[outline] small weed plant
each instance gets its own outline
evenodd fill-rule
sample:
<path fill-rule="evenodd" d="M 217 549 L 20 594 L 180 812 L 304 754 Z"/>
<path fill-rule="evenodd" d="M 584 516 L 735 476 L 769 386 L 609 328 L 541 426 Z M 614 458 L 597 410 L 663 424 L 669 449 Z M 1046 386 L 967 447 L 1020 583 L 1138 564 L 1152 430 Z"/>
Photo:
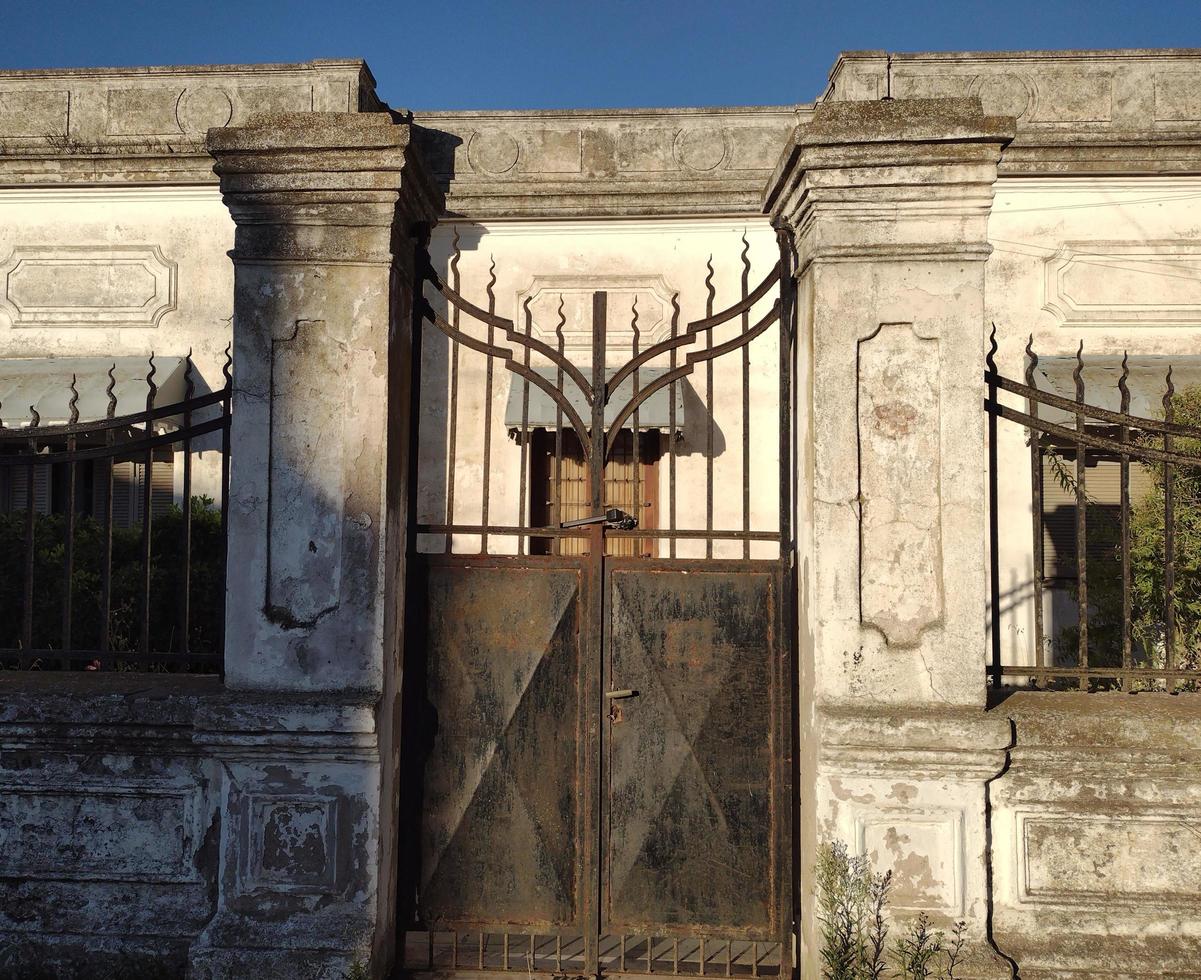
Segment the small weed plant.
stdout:
<path fill-rule="evenodd" d="M 864 856 L 851 855 L 843 842 L 823 844 L 816 861 L 815 878 L 823 980 L 961 980 L 966 922 L 955 922 L 949 937 L 944 931 L 933 929 L 925 912 L 908 924 L 906 931 L 889 942 L 888 899 L 892 881 L 892 872 L 875 873 Z"/>

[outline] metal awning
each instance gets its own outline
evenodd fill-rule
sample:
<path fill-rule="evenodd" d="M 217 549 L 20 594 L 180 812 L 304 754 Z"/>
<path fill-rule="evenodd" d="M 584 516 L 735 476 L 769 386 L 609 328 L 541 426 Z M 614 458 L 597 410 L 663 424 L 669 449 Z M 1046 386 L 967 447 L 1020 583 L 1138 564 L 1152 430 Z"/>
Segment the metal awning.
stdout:
<path fill-rule="evenodd" d="M 510 372 L 511 384 L 505 415 L 506 429 L 520 432 L 522 425 L 524 392 L 528 389 L 528 409 L 525 416 L 528 429 L 555 429 L 558 408 L 555 402 L 543 389 Z M 681 429 L 684 421 L 684 391 L 687 381 L 683 380 L 655 392 L 639 406 L 637 423 L 640 430 L 659 429 L 669 429 L 671 399 L 674 393 L 676 429 Z M 633 376 L 626 378 L 611 397 L 605 411 L 605 421 L 607 427 L 633 395 Z M 564 376 L 562 388 L 570 403 L 587 423 L 591 420 L 591 411 L 582 392 L 570 378 Z M 639 391 L 668 372 L 666 368 L 641 368 L 638 373 Z M 553 367 L 533 367 L 534 371 L 555 387 L 558 381 L 557 369 Z M 632 415 L 623 423 L 623 428 L 634 429 L 634 419 Z M 591 367 L 580 367 L 585 377 L 591 378 Z M 565 429 L 571 427 L 565 416 L 562 421 Z M 616 373 L 616 368 L 607 372 L 610 378 Z"/>
<path fill-rule="evenodd" d="M 115 416 L 145 412 L 148 389 L 146 377 L 150 369 L 148 357 L 124 356 L 114 358 L 94 357 L 0 358 L 0 419 L 7 428 L 27 427 L 31 420 L 31 406 L 37 411 L 42 425 L 62 424 L 70 421 L 71 380 L 74 375 L 79 396 L 77 404 L 80 422 L 104 419 L 108 411 L 109 399 L 106 389 L 110 383 L 109 372 L 112 368 L 115 383 L 113 393 L 117 400 Z M 163 407 L 184 399 L 185 357 L 156 357 L 154 381 L 158 389 L 155 404 Z"/>
<path fill-rule="evenodd" d="M 1189 387 L 1201 386 L 1201 357 L 1194 355 L 1142 355 L 1129 357 L 1127 364 L 1129 371 L 1127 385 L 1130 392 L 1130 414 L 1151 419 L 1163 418 L 1162 400 L 1166 389 L 1166 376 L 1170 364 L 1174 388 L 1178 392 Z M 1086 350 L 1082 375 L 1086 404 L 1116 412 L 1120 410 L 1121 394 L 1117 385 L 1122 373 L 1122 357 L 1118 355 L 1088 355 Z M 1037 386 L 1068 399 L 1075 399 L 1076 388 L 1073 373 L 1078 365 L 1075 356 L 1040 356 L 1035 376 Z M 1044 405 L 1040 410 L 1042 417 L 1057 422 L 1068 420 L 1069 414 Z"/>

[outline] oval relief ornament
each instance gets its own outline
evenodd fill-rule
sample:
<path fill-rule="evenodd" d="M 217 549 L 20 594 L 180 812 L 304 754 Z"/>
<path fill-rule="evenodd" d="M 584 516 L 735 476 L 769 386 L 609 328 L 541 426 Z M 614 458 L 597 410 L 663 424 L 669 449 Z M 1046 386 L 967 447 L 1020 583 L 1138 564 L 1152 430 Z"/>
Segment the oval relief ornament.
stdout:
<path fill-rule="evenodd" d="M 498 131 L 476 131 L 469 139 L 467 149 L 468 160 L 473 169 L 479 172 L 495 175 L 506 173 L 514 167 L 518 159 L 520 151 L 517 141 L 509 134 Z"/>
<path fill-rule="evenodd" d="M 726 160 L 729 150 L 727 133 L 716 129 L 683 129 L 676 134 L 673 150 L 677 163 L 686 168 L 695 172 L 707 172 L 715 170 Z"/>
<path fill-rule="evenodd" d="M 1022 76 L 1010 73 L 991 75 L 978 75 L 970 88 L 970 95 L 980 97 L 985 114 L 995 115 L 1009 115 L 1019 118 L 1029 118 L 1033 113 L 1036 103 L 1035 90 L 1031 82 Z"/>
<path fill-rule="evenodd" d="M 227 92 L 219 87 L 186 88 L 177 102 L 176 118 L 181 131 L 188 133 L 202 133 L 211 128 L 218 128 L 228 125 L 232 117 L 233 109 L 232 102 Z"/>

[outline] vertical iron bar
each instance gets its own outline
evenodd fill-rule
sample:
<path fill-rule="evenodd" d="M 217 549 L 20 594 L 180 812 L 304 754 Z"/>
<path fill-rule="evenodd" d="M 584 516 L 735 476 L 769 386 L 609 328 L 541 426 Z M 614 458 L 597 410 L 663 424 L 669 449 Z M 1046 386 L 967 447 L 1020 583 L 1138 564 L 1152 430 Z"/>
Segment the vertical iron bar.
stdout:
<path fill-rule="evenodd" d="M 632 437 L 633 459 L 633 516 L 638 522 L 640 528 L 643 524 L 644 505 L 641 489 L 641 473 L 642 459 L 639 423 L 640 425 L 639 409 L 635 408 L 632 418 L 633 426 Z M 638 326 L 637 293 L 632 304 L 632 355 L 637 358 L 640 348 L 640 330 Z M 640 390 L 640 372 L 636 368 L 632 377 L 632 397 L 636 398 Z M 638 539 L 634 544 L 636 550 L 640 555 L 644 542 Z"/>
<path fill-rule="evenodd" d="M 1122 592 L 1122 640 L 1121 644 L 1122 666 L 1126 672 L 1121 679 L 1121 688 L 1127 691 L 1131 690 L 1134 675 L 1130 673 L 1132 666 L 1132 627 L 1130 501 L 1130 456 L 1128 452 L 1122 452 L 1120 464 L 1120 537 Z M 1127 352 L 1123 352 L 1122 373 L 1118 383 L 1120 394 L 1120 411 L 1124 419 L 1119 430 L 1119 439 L 1124 448 L 1128 445 L 1130 430 L 1127 419 L 1130 409 L 1130 394 L 1127 382 L 1129 376 Z"/>
<path fill-rule="evenodd" d="M 74 549 L 76 492 L 77 488 L 77 464 L 70 461 L 67 465 L 67 506 L 64 523 L 64 573 L 61 648 L 65 653 L 72 650 Z M 77 447 L 76 435 L 71 435 L 67 437 L 66 447 L 68 452 L 74 452 Z M 63 670 L 69 668 L 70 662 L 64 659 L 62 663 Z"/>
<path fill-rule="evenodd" d="M 67 502 L 64 526 L 64 574 L 61 649 L 66 653 L 72 649 L 74 546 L 77 466 L 74 461 L 67 464 Z M 73 373 L 70 386 L 71 396 L 69 403 L 69 424 L 74 425 L 79 422 L 77 379 Z M 68 435 L 66 446 L 68 452 L 74 452 L 77 445 L 76 435 Z M 61 662 L 63 669 L 69 668 L 70 662 L 65 659 Z"/>
<path fill-rule="evenodd" d="M 456 928 L 452 933 L 452 969 L 457 969 L 459 964 L 459 950 L 460 934 Z"/>
<path fill-rule="evenodd" d="M 488 554 L 488 538 L 491 462 L 492 417 L 493 411 L 492 400 L 494 373 L 493 357 L 489 354 L 486 359 L 486 375 L 484 409 L 484 433 L 482 487 L 482 530 L 480 542 L 480 554 Z M 490 277 L 486 290 L 488 299 L 488 314 L 495 314 L 495 298 L 494 289 L 496 282 L 494 257 L 489 269 Z M 495 345 L 495 328 L 490 321 L 487 326 L 487 341 L 490 347 Z"/>
<path fill-rule="evenodd" d="M 502 945 L 503 963 L 502 969 L 509 970 L 509 953 L 510 937 L 507 931 L 503 935 Z"/>
<path fill-rule="evenodd" d="M 606 735 L 602 692 L 606 679 L 605 648 L 605 584 L 604 566 L 605 538 L 602 524 L 589 526 L 589 551 L 591 558 L 588 568 L 590 618 L 594 625 L 589 632 L 595 645 L 592 656 L 601 669 L 587 675 L 583 688 L 584 700 L 592 719 L 587 730 L 588 750 L 597 761 L 596 775 L 588 789 L 594 801 L 588 812 L 591 818 L 593 842 L 588 844 L 584 864 L 584 880 L 593 883 L 586 904 L 583 972 L 599 975 L 600 910 L 602 906 L 603 875 L 600 854 L 601 843 L 605 838 L 605 810 L 601 788 L 605 786 L 604 748 Z M 590 496 L 593 516 L 599 516 L 604 511 L 605 433 L 605 410 L 608 397 L 606 364 L 607 342 L 607 293 L 599 291 L 593 293 L 592 330 L 592 406 L 589 464 Z"/>
<path fill-rule="evenodd" d="M 453 526 L 454 521 L 457 445 L 459 362 L 460 345 L 458 340 L 450 339 L 450 390 L 448 412 L 447 481 L 446 520 L 447 526 Z M 453 290 L 456 295 L 461 295 L 459 265 L 461 256 L 459 231 L 456 224 L 453 239 L 453 253 L 450 263 L 450 270 Z M 460 311 L 457 305 L 451 303 L 452 324 L 457 335 L 460 328 Z M 448 555 L 453 549 L 453 532 L 448 531 L 444 540 L 444 550 Z M 418 327 L 422 321 L 416 320 Z"/>
<path fill-rule="evenodd" d="M 991 650 L 991 682 L 995 691 L 1002 685 L 1002 668 L 1000 626 L 999 541 L 998 514 L 999 503 L 998 480 L 997 416 L 998 412 L 997 391 L 997 366 L 995 358 L 998 348 L 996 338 L 996 327 L 994 322 L 990 335 L 990 347 L 986 356 L 987 378 L 988 487 L 989 491 L 989 547 Z"/>
<path fill-rule="evenodd" d="M 1044 545 L 1041 431 L 1031 428 L 1029 435 L 1031 478 L 1033 542 L 1033 584 L 1035 663 L 1037 668 L 1045 667 L 1045 654 L 1043 613 Z M 1036 370 L 1038 358 L 1032 346 L 1034 336 L 1030 333 L 1026 347 L 1025 382 L 1028 388 L 1036 388 Z M 1027 402 L 1027 414 L 1037 421 L 1039 414 L 1039 401 L 1034 397 L 1028 397 Z M 1036 674 L 1036 683 L 1045 687 L 1047 677 L 1041 671 Z"/>
<path fill-rule="evenodd" d="M 561 485 L 563 450 L 563 415 L 562 408 L 556 399 L 555 436 L 553 466 L 553 477 L 551 490 L 552 524 L 558 526 L 562 521 L 562 489 Z M 564 380 L 564 371 L 561 363 L 565 348 L 565 337 L 563 331 L 565 325 L 564 300 L 561 293 L 556 328 L 557 351 L 560 357 L 556 367 L 556 390 L 563 392 Z M 556 537 L 553 541 L 552 551 L 557 554 L 562 554 L 563 539 Z"/>
<path fill-rule="evenodd" d="M 1164 461 L 1164 515 L 1165 519 L 1164 542 L 1165 667 L 1168 671 L 1175 669 L 1175 573 L 1174 560 L 1175 556 L 1174 499 L 1174 470 L 1172 464 Z M 1169 365 L 1163 402 L 1165 422 L 1170 426 L 1174 420 L 1174 407 L 1173 398 L 1175 390 L 1172 380 L 1172 369 Z M 1173 451 L 1174 439 L 1169 432 L 1165 430 L 1163 439 L 1164 451 L 1169 454 Z M 1168 680 L 1167 690 L 1175 690 L 1176 680 Z"/>
<path fill-rule="evenodd" d="M 1086 479 L 1085 445 L 1083 441 L 1085 418 L 1083 410 L 1084 402 L 1083 362 L 1082 357 L 1083 342 L 1081 340 L 1077 355 L 1077 363 L 1073 373 L 1077 408 L 1075 413 L 1076 439 L 1075 533 L 1078 591 L 1078 640 L 1077 663 L 1080 670 L 1087 670 L 1089 665 L 1088 652 L 1088 625 Z M 1087 674 L 1080 674 L 1079 685 L 1081 690 L 1088 690 L 1089 682 Z"/>
<path fill-rule="evenodd" d="M 105 458 L 106 481 L 104 526 L 102 546 L 101 591 L 101 633 L 99 645 L 101 654 L 109 653 L 110 646 L 111 590 L 114 472 L 115 433 L 111 427 L 105 430 L 106 453 Z M 106 419 L 114 419 L 117 402 L 114 392 L 115 384 L 115 363 L 108 372 L 109 382 L 106 388 L 107 402 Z M 224 557 L 221 564 L 224 570 Z"/>
<path fill-rule="evenodd" d="M 26 467 L 26 504 L 24 550 L 25 565 L 23 605 L 22 610 L 22 643 L 26 659 L 30 657 L 33 646 L 33 618 L 36 520 L 35 515 L 35 494 L 34 487 L 36 470 L 34 460 L 37 454 L 37 439 L 31 436 L 28 443 L 29 461 Z M 35 410 L 31 405 L 30 410 L 34 416 L 29 428 L 35 431 L 40 420 Z M 27 660 L 22 666 L 29 665 Z"/>
<path fill-rule="evenodd" d="M 221 472 L 221 524 L 220 547 L 219 624 L 218 651 L 221 676 L 225 676 L 224 640 L 229 522 L 229 501 L 232 407 L 232 341 L 225 350 L 226 357 L 222 369 L 224 380 L 222 407 L 224 418 L 222 427 Z"/>
<path fill-rule="evenodd" d="M 677 383 L 673 381 L 669 386 L 669 472 L 668 476 L 669 486 L 669 530 L 674 532 L 677 527 L 676 467 L 678 451 L 677 444 L 677 420 L 676 409 Z M 672 297 L 671 339 L 678 337 L 680 308 L 678 291 Z M 670 362 L 669 371 L 674 372 L 677 366 L 677 352 L 674 345 L 670 352 Z M 669 541 L 669 556 L 674 559 L 676 555 L 676 539 L 673 533 Z"/>
<path fill-rule="evenodd" d="M 713 412 L 714 408 L 713 388 L 714 384 L 714 371 L 713 358 L 708 358 L 706 364 L 706 532 L 712 532 L 714 528 L 714 460 L 715 436 Z M 706 303 L 706 318 L 712 318 L 715 298 L 715 289 L 712 282 L 714 273 L 711 255 L 707 264 L 708 273 L 705 280 L 705 285 L 708 293 Z M 706 558 L 713 557 L 713 540 L 710 535 L 705 542 Z M 706 350 L 713 347 L 713 327 L 706 332 Z"/>
<path fill-rule="evenodd" d="M 183 461 L 183 482 L 181 502 L 181 540 L 183 557 L 179 601 L 179 653 L 185 661 L 189 654 L 191 562 L 191 538 L 192 526 L 191 503 L 192 475 L 191 442 L 190 428 L 192 420 L 190 402 L 194 395 L 193 363 L 190 349 L 185 362 L 185 399 L 186 405 L 183 415 L 184 438 L 182 443 Z"/>
<path fill-rule="evenodd" d="M 518 526 L 530 526 L 529 513 L 526 505 L 528 478 L 527 468 L 529 457 L 529 405 L 530 383 L 524 376 L 521 380 L 522 388 L 522 412 L 520 436 L 520 460 L 519 481 Z M 532 336 L 532 314 L 530 310 L 531 297 L 527 297 L 523 304 L 525 317 L 524 332 L 527 339 Z M 524 534 L 518 534 L 518 555 L 524 555 L 528 552 L 529 537 Z M 530 347 L 524 344 L 523 365 L 528 371 L 530 365 Z"/>
<path fill-rule="evenodd" d="M 743 559 L 750 559 L 750 541 L 749 534 L 751 527 L 750 513 L 751 501 L 750 442 L 750 343 L 744 343 L 742 347 L 742 482 L 743 544 Z M 740 298 L 745 300 L 749 294 L 749 276 L 751 268 L 749 258 L 749 244 L 745 230 L 742 238 L 743 248 L 741 255 L 742 265 Z M 749 331 L 750 323 L 750 313 L 748 309 L 741 314 L 741 329 L 744 336 Z M 783 339 L 784 330 L 779 333 Z"/>
<path fill-rule="evenodd" d="M 604 416 L 608 397 L 605 362 L 607 346 L 607 294 L 603 292 L 593 292 L 593 359 L 592 378 L 593 396 L 591 428 L 592 456 L 589 476 L 593 514 L 599 516 L 604 510 L 605 431 Z"/>
<path fill-rule="evenodd" d="M 144 657 L 150 653 L 150 624 L 151 602 L 152 512 L 153 466 L 153 449 L 148 446 L 144 453 L 143 469 L 141 558 L 142 566 L 139 651 Z M 153 352 L 150 356 L 150 369 L 146 378 L 148 389 L 146 404 L 146 412 L 153 411 L 157 388 L 153 381 L 156 371 Z M 147 441 L 153 439 L 154 425 L 153 420 L 148 418 L 145 424 L 145 437 Z"/>
<path fill-rule="evenodd" d="M 478 935 L 479 944 L 478 951 L 478 966 L 481 971 L 485 968 L 485 935 L 481 931 Z"/>
<path fill-rule="evenodd" d="M 793 797 L 800 783 L 799 755 L 800 737 L 799 665 L 797 647 L 796 595 L 798 586 L 796 564 L 795 488 L 797 479 L 793 443 L 794 377 L 797 337 L 795 254 L 792 237 L 782 226 L 777 231 L 780 307 L 777 331 L 779 368 L 778 389 L 779 444 L 778 451 L 779 488 L 778 517 L 780 574 L 783 587 L 778 618 L 780 635 L 784 638 L 784 654 L 777 669 L 782 700 L 781 706 L 775 709 L 777 717 L 787 712 L 787 718 L 778 724 L 783 753 L 789 761 L 783 781 L 786 792 L 778 793 L 779 807 L 789 810 L 788 841 L 801 840 L 800 813 Z M 781 843 L 779 833 L 774 844 L 781 867 L 789 866 L 789 878 L 779 877 L 779 898 L 781 909 L 788 908 L 789 930 L 794 934 L 800 920 L 799 908 L 801 871 L 799 849 Z"/>

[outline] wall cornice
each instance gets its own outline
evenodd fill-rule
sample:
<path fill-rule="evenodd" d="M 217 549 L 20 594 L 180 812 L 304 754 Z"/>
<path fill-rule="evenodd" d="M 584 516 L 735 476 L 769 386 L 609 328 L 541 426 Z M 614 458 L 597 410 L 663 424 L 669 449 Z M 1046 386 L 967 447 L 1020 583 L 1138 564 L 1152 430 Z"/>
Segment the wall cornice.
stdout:
<path fill-rule="evenodd" d="M 980 97 L 986 113 L 1017 117 L 1017 135 L 1003 155 L 999 168 L 1000 175 L 1116 175 L 1201 173 L 1201 49 L 1134 49 L 1070 51 L 891 53 L 880 51 L 842 52 L 830 73 L 830 82 L 819 102 L 876 101 L 888 94 L 897 99 Z"/>
<path fill-rule="evenodd" d="M 809 106 L 502 112 L 415 112 L 415 138 L 447 194 L 448 215 L 481 220 L 510 217 L 699 215 L 757 215 L 762 188 L 782 144 L 797 123 L 809 117 Z"/>
<path fill-rule="evenodd" d="M 759 213 L 763 186 L 793 128 L 812 119 L 813 104 L 775 106 L 600 110 L 425 111 L 415 114 L 414 138 L 446 194 L 448 216 L 472 219 L 673 215 L 738 216 Z M 251 112 L 384 111 L 367 64 L 357 60 L 322 60 L 293 64 L 0 71 L 0 187 L 215 184 L 203 138 L 207 128 L 243 125 Z M 1201 175 L 1201 49 L 923 53 L 843 52 L 818 103 L 875 102 L 888 93 L 897 100 L 979 98 L 987 115 L 1017 117 L 1017 134 L 1000 159 L 999 175 L 1027 177 Z"/>
<path fill-rule="evenodd" d="M 317 60 L 298 64 L 233 65 L 8 71 L 0 72 L 0 187 L 69 184 L 213 184 L 212 160 L 203 146 L 209 128 L 242 125 L 253 112 L 361 112 L 382 110 L 370 71 L 362 60 Z"/>

